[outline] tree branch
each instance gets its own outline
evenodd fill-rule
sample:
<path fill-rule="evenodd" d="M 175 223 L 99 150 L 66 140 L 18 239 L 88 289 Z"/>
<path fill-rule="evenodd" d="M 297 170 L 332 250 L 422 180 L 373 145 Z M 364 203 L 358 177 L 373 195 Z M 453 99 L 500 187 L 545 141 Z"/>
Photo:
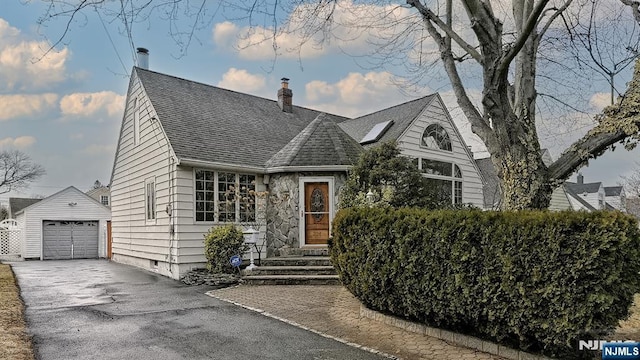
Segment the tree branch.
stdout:
<path fill-rule="evenodd" d="M 623 4 L 628 6 L 632 8 L 632 12 L 637 22 L 640 24 L 640 1 L 628 0 L 620 0 Z"/>
<path fill-rule="evenodd" d="M 586 163 L 590 158 L 594 158 L 602 154 L 607 148 L 616 143 L 631 137 L 637 141 L 640 137 L 640 58 L 636 63 L 633 77 L 625 94 L 617 104 L 607 107 L 599 118 L 599 124 L 581 139 L 577 141 L 554 162 L 549 168 L 549 172 L 551 180 L 565 180 L 578 168 Z"/>
<path fill-rule="evenodd" d="M 552 24 L 557 18 L 559 16 L 568 8 L 573 1 L 574 0 L 568 0 L 559 8 L 554 8 L 555 12 L 551 15 L 549 19 L 543 27 L 539 32 L 537 36 L 538 36 L 538 39 L 542 38 L 546 32 Z M 552 9 L 547 9 L 550 10 L 554 10 Z"/>
<path fill-rule="evenodd" d="M 430 20 L 425 17 L 423 20 L 428 31 L 431 37 L 436 41 L 440 48 L 441 57 L 450 80 L 458 103 L 471 124 L 472 131 L 482 139 L 488 147 L 495 149 L 497 145 L 497 140 L 492 130 L 469 98 L 455 65 L 455 60 L 451 51 L 447 47 L 447 42 L 437 30 Z"/>
<path fill-rule="evenodd" d="M 549 0 L 539 0 L 527 20 L 524 27 L 520 29 L 519 35 L 517 40 L 510 48 L 506 55 L 502 59 L 499 64 L 497 74 L 503 74 L 509 69 L 509 65 L 531 36 L 531 34 L 539 20 L 539 18 L 543 11 Z"/>
<path fill-rule="evenodd" d="M 483 60 L 482 56 L 469 44 L 465 41 L 449 26 L 445 23 L 435 14 L 428 8 L 423 5 L 419 0 L 407 0 L 407 4 L 417 9 L 419 12 L 426 20 L 431 21 L 435 24 L 450 37 L 465 51 L 471 56 L 479 63 L 482 64 Z"/>

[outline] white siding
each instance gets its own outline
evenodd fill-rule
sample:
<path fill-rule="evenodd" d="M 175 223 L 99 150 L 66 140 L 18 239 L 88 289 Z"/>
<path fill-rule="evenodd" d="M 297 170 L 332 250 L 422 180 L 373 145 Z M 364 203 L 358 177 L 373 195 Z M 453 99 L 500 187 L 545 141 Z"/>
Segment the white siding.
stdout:
<path fill-rule="evenodd" d="M 25 208 L 23 214 L 18 216 L 20 222 L 23 230 L 24 241 L 23 258 L 42 258 L 42 229 L 44 220 L 59 220 L 63 221 L 67 220 L 84 221 L 99 221 L 99 257 L 106 257 L 106 221 L 110 219 L 110 214 L 109 210 L 75 188 L 70 187 L 39 202 L 27 208 Z M 69 203 L 77 204 L 70 207 Z"/>
<path fill-rule="evenodd" d="M 624 208 L 621 195 L 617 195 L 619 196 L 607 196 L 605 197 L 605 201 L 615 208 L 615 209 L 624 211 Z"/>
<path fill-rule="evenodd" d="M 192 167 L 178 167 L 176 179 L 176 199 L 175 211 L 176 231 L 179 235 L 178 254 L 181 262 L 198 263 L 205 263 L 204 250 L 204 235 L 212 227 L 220 225 L 220 223 L 212 222 L 196 222 L 194 211 L 195 207 L 194 172 Z M 266 191 L 266 187 L 263 183 L 263 176 L 255 173 L 256 177 L 256 192 L 262 192 Z M 260 236 L 263 237 L 267 228 L 262 227 Z M 262 258 L 266 253 L 266 245 L 262 249 L 263 253 Z M 259 218 L 265 215 L 258 214 Z"/>
<path fill-rule="evenodd" d="M 137 77 L 133 75 L 130 83 L 111 182 L 112 238 L 113 260 L 118 261 L 128 256 L 147 261 L 121 261 L 139 264 L 143 263 L 148 264 L 153 261 L 165 262 L 169 264 L 166 268 L 175 268 L 170 265 L 186 261 L 177 257 L 177 234 L 173 240 L 170 231 L 170 220 L 166 209 L 170 201 L 170 182 L 175 180 L 174 160 L 169 144 L 155 112 Z M 145 179 L 155 178 L 156 209 L 156 220 L 147 220 L 145 210 Z M 134 145 L 133 121 L 134 117 L 134 103 L 138 103 L 139 117 L 140 140 L 138 145 Z"/>
<path fill-rule="evenodd" d="M 549 207 L 549 210 L 556 211 L 569 210 L 573 209 L 572 205 L 569 200 L 563 186 L 556 188 L 552 193 L 551 199 Z"/>
<path fill-rule="evenodd" d="M 478 207 L 483 208 L 484 204 L 483 195 L 483 189 L 481 177 L 472 157 L 467 150 L 467 146 L 454 125 L 445 107 L 438 97 L 432 101 L 411 125 L 405 131 L 398 140 L 399 147 L 403 154 L 415 158 L 424 158 L 453 163 L 459 166 L 462 172 L 463 180 L 463 203 L 467 204 L 470 203 Z M 452 152 L 427 148 L 420 146 L 423 133 L 427 126 L 433 123 L 438 123 L 446 129 L 450 137 L 452 148 Z"/>

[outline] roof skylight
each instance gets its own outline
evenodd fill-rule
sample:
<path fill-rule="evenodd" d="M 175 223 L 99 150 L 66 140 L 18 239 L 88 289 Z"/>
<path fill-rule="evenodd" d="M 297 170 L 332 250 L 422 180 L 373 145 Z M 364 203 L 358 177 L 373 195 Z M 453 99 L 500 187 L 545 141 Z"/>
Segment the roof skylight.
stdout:
<path fill-rule="evenodd" d="M 388 121 L 376 124 L 360 141 L 360 144 L 365 144 L 378 141 L 384 134 L 393 124 L 393 120 Z"/>

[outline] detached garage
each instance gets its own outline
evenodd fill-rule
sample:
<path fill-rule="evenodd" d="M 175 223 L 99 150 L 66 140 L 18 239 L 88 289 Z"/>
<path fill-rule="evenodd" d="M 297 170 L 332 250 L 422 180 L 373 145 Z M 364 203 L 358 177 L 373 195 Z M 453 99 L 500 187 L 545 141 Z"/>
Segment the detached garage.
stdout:
<path fill-rule="evenodd" d="M 23 243 L 22 254 L 23 258 L 27 258 L 46 260 L 95 258 L 106 257 L 107 239 L 106 240 L 107 224 L 111 217 L 109 209 L 76 188 L 72 186 L 61 191 L 23 209 L 16 214 L 16 219 L 22 229 Z"/>

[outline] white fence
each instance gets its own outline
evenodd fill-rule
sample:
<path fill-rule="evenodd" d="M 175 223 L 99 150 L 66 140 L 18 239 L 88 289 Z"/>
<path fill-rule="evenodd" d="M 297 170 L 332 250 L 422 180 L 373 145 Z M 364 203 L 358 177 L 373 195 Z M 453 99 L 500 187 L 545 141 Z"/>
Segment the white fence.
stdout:
<path fill-rule="evenodd" d="M 19 229 L 15 220 L 10 219 L 0 222 L 0 255 L 21 256 L 21 234 Z"/>

